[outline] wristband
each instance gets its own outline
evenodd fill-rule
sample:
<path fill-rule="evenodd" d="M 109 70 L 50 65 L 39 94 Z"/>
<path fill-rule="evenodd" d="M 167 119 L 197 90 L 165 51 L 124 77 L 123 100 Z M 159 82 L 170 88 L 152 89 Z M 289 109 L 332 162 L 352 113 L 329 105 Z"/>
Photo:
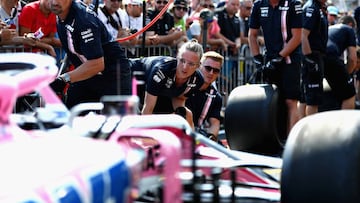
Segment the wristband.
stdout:
<path fill-rule="evenodd" d="M 63 73 L 65 74 L 60 75 L 60 79 L 62 80 L 66 83 L 70 83 L 71 81 L 70 75 L 67 73 Z"/>

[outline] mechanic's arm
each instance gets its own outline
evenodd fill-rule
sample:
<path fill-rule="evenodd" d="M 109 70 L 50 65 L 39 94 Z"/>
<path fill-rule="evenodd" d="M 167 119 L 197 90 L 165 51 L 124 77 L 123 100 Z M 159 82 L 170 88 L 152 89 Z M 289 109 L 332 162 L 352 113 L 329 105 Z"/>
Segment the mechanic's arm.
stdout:
<path fill-rule="evenodd" d="M 180 96 L 172 98 L 172 103 L 174 110 L 178 108 L 179 107 L 184 107 L 186 111 L 186 119 L 190 126 L 194 131 L 195 127 L 193 120 L 193 116 L 192 112 L 189 108 L 185 107 L 185 103 L 187 98 L 185 96 L 181 95 Z"/>
<path fill-rule="evenodd" d="M 347 60 L 346 69 L 349 74 L 353 73 L 355 71 L 357 60 L 356 47 L 354 46 L 349 46 L 347 49 Z"/>
<path fill-rule="evenodd" d="M 172 104 L 174 109 L 178 108 L 179 107 L 185 107 L 186 97 L 184 96 L 180 96 L 172 98 Z"/>
<path fill-rule="evenodd" d="M 69 72 L 66 72 L 69 74 L 71 82 L 72 83 L 88 79 L 103 71 L 104 69 L 104 59 L 105 58 L 101 57 L 100 58 L 88 60 L 79 66 L 75 69 Z"/>
<path fill-rule="evenodd" d="M 152 114 L 157 101 L 157 96 L 151 94 L 147 92 L 145 92 L 144 103 L 142 111 L 142 114 Z"/>
<path fill-rule="evenodd" d="M 288 41 L 284 47 L 279 53 L 280 55 L 284 57 L 289 56 L 290 52 L 291 53 L 300 45 L 301 41 L 301 35 L 302 29 L 300 28 L 294 28 L 292 29 L 291 30 L 292 36 L 290 40 Z"/>
<path fill-rule="evenodd" d="M 219 120 L 216 118 L 210 117 L 209 120 L 210 126 L 207 131 L 208 134 L 212 134 L 217 138 L 218 138 L 218 134 L 220 129 L 220 120 Z"/>
<path fill-rule="evenodd" d="M 302 28 L 301 40 L 301 44 L 302 50 L 303 55 L 307 55 L 312 53 L 312 52 L 308 39 L 309 33 L 310 35 L 310 30 Z"/>
<path fill-rule="evenodd" d="M 253 57 L 254 56 L 258 55 L 260 54 L 260 50 L 257 38 L 258 38 L 258 35 L 259 29 L 249 28 L 248 36 L 250 51 Z"/>

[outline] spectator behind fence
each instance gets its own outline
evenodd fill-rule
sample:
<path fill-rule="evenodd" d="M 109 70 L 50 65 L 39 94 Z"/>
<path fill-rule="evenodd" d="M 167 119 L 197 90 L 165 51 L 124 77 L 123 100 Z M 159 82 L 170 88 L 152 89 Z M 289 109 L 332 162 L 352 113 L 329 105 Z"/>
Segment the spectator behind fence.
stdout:
<path fill-rule="evenodd" d="M 104 4 L 100 6 L 99 7 L 97 13 L 98 18 L 103 22 L 106 28 L 110 33 L 114 40 L 119 38 L 126 37 L 130 35 L 130 29 L 125 29 L 122 24 L 120 15 L 119 10 L 121 10 L 120 8 L 121 0 L 104 0 Z M 136 40 L 135 38 L 133 39 L 128 41 L 120 42 L 120 44 L 126 46 L 134 45 L 136 44 Z"/>
<path fill-rule="evenodd" d="M 338 24 L 330 26 L 329 25 L 327 47 L 324 68 L 324 76 L 329 84 L 331 90 L 334 94 L 337 99 L 342 102 L 341 109 L 355 109 L 355 92 L 354 83 L 352 75 L 356 67 L 357 60 L 356 49 L 356 35 L 354 29 L 356 27 L 356 23 L 353 17 L 349 16 L 344 16 L 339 19 Z M 346 58 L 347 64 L 344 63 L 343 54 L 348 57 Z"/>
<path fill-rule="evenodd" d="M 125 3 L 125 9 L 120 11 L 120 16 L 121 22 L 124 28 L 128 29 L 133 33 L 142 29 L 143 27 L 143 1 L 141 0 L 126 0 Z"/>
<path fill-rule="evenodd" d="M 174 20 L 174 25 L 175 29 L 183 31 L 184 33 L 186 33 L 186 28 L 185 15 L 188 9 L 188 4 L 187 0 L 175 0 L 171 9 L 170 8 L 170 13 L 172 16 Z M 185 34 L 180 38 L 178 39 L 174 42 L 179 48 L 184 42 L 188 41 L 188 38 L 186 34 Z"/>
<path fill-rule="evenodd" d="M 188 31 L 188 35 L 202 41 L 203 37 L 202 33 L 204 28 L 203 26 L 206 18 L 208 27 L 207 40 L 206 44 L 210 45 L 210 50 L 216 50 L 220 49 L 225 52 L 227 51 L 229 45 L 233 41 L 227 41 L 221 33 L 219 24 L 214 12 L 215 12 L 215 6 L 213 0 L 200 0 L 199 4 L 196 11 L 188 18 L 191 20 L 187 20 L 190 25 Z"/>
<path fill-rule="evenodd" d="M 56 56 L 54 48 L 57 47 L 61 47 L 61 43 L 59 39 L 55 37 L 57 31 L 56 26 L 56 15 L 52 13 L 49 7 L 48 0 L 41 0 L 26 4 L 22 9 L 21 13 L 19 15 L 19 36 L 30 36 L 43 43 L 50 55 Z M 38 49 L 34 49 L 31 51 L 36 52 L 41 51 Z"/>
<path fill-rule="evenodd" d="M 263 75 L 265 75 L 265 80 L 269 83 L 276 84 L 280 92 L 285 99 L 288 115 L 288 124 L 287 128 L 289 133 L 291 129 L 299 119 L 299 113 L 297 107 L 298 100 L 300 99 L 300 79 L 301 57 L 301 52 L 300 45 L 301 41 L 302 11 L 301 2 L 296 0 L 281 1 L 279 0 L 270 1 L 264 0 L 255 1 L 249 21 L 249 44 L 251 53 L 254 57 L 255 63 L 259 64 L 263 64 L 264 59 L 260 52 L 258 38 L 259 29 L 262 29 L 265 42 L 266 54 L 265 60 L 266 64 L 263 70 Z"/>
<path fill-rule="evenodd" d="M 197 19 L 194 19 L 190 26 L 188 33 L 191 37 L 197 39 L 200 43 L 205 44 L 209 46 L 210 50 L 216 50 L 220 49 L 224 51 L 227 51 L 228 44 L 224 41 L 220 32 L 220 28 L 215 17 L 213 15 L 213 11 L 207 8 L 203 8 L 200 12 L 200 16 L 202 16 Z M 206 40 L 204 43 L 204 38 L 205 22 L 206 24 Z"/>
<path fill-rule="evenodd" d="M 210 10 L 214 11 L 215 7 L 212 0 L 200 0 L 193 11 L 191 12 L 186 20 L 186 24 L 187 28 L 190 26 L 194 19 L 195 20 L 196 20 L 200 18 L 200 13 L 202 9 L 206 8 Z"/>
<path fill-rule="evenodd" d="M 321 104 L 323 95 L 323 81 L 324 61 L 324 57 L 326 53 L 326 47 L 328 36 L 328 24 L 325 5 L 326 1 L 322 0 L 307 1 L 303 8 L 303 25 L 301 38 L 302 46 L 302 52 L 304 56 L 303 60 L 303 64 L 301 72 L 301 76 L 302 82 L 301 86 L 303 95 L 301 99 L 300 112 L 305 112 L 305 116 L 313 114 L 318 112 L 318 106 Z"/>
<path fill-rule="evenodd" d="M 203 83 L 203 78 L 200 72 L 197 70 L 200 64 L 200 60 L 203 54 L 202 46 L 194 39 L 193 39 L 183 44 L 177 51 L 177 58 L 165 56 L 159 56 L 147 57 L 136 59 L 130 59 L 132 71 L 145 71 L 145 86 L 144 103 L 142 109 L 142 114 L 171 113 L 175 112 L 185 117 L 191 126 L 194 127 L 192 119 L 192 112 L 185 107 L 185 101 L 192 93 L 200 88 Z"/>
<path fill-rule="evenodd" d="M 253 5 L 253 1 L 251 0 L 241 0 L 240 3 L 240 7 L 238 15 L 240 20 L 240 39 L 242 46 L 243 44 L 247 44 L 249 43 L 248 39 L 249 25 L 249 19 Z M 261 33 L 258 37 L 258 41 L 260 46 L 263 46 L 264 44 L 264 39 Z"/>
<path fill-rule="evenodd" d="M 19 10 L 21 10 L 20 5 L 18 0 L 1 0 L 0 3 L 0 16 L 1 20 L 7 24 L 9 29 L 16 29 L 17 33 L 18 31 L 18 20 Z"/>
<path fill-rule="evenodd" d="M 122 26 L 132 34 L 136 33 L 136 32 L 141 30 L 143 27 L 143 1 L 141 0 L 125 0 L 124 4 L 124 9 L 119 9 L 119 12 Z M 129 46 L 127 48 L 127 57 L 132 58 L 136 57 L 136 48 Z M 134 38 L 132 38 L 132 44 L 134 45 L 141 44 L 142 42 L 142 34 L 141 34 L 139 35 L 138 35 Z M 145 42 L 145 44 L 151 44 L 148 37 L 148 42 Z"/>
<path fill-rule="evenodd" d="M 58 16 L 57 27 L 60 39 L 70 61 L 76 68 L 69 72 L 63 74 L 52 83 L 52 86 L 55 90 L 62 91 L 66 83 L 70 83 L 70 87 L 68 88 L 66 104 L 68 108 L 83 102 L 100 101 L 100 98 L 105 95 L 131 95 L 131 74 L 128 60 L 125 56 L 124 50 L 117 41 L 113 41 L 113 38 L 107 30 L 104 24 L 97 18 L 95 13 L 74 0 L 49 0 L 51 11 Z"/>
<path fill-rule="evenodd" d="M 237 14 L 239 10 L 240 5 L 240 1 L 238 0 L 228 0 L 223 8 L 215 12 L 215 14 L 218 20 L 218 23 L 220 27 L 220 32 L 223 36 L 224 41 L 229 45 L 227 51 L 228 49 L 228 55 L 231 56 L 236 56 L 238 55 L 238 51 L 241 45 L 240 36 L 240 20 Z M 237 63 L 233 63 L 232 66 L 233 68 L 237 67 Z"/>
<path fill-rule="evenodd" d="M 32 35 L 26 36 L 19 36 L 18 29 L 18 20 L 19 10 L 20 5 L 17 0 L 3 0 L 1 1 L 0 2 L 0 20 L 1 36 L 3 37 L 0 42 L 0 45 L 27 45 L 33 47 L 37 47 L 46 50 L 47 47 L 45 43 L 40 42 L 32 37 Z M 48 52 L 51 53 L 51 51 Z"/>
<path fill-rule="evenodd" d="M 172 15 L 174 19 L 174 26 L 178 28 L 180 28 L 185 31 L 186 29 L 186 21 L 185 17 L 189 7 L 188 8 L 188 4 L 187 0 L 175 0 L 170 10 Z"/>
<path fill-rule="evenodd" d="M 157 40 L 152 40 L 152 44 L 155 45 L 162 44 L 170 46 L 177 46 L 177 42 L 178 43 L 182 41 L 177 39 L 183 38 L 186 35 L 185 30 L 176 29 L 174 26 L 174 20 L 171 14 L 167 11 L 147 30 L 147 36 L 151 36 L 155 35 L 159 36 Z M 145 21 L 149 22 L 155 18 L 165 6 L 168 2 L 167 0 L 156 0 L 154 3 L 154 8 L 151 8 L 147 10 L 147 20 Z"/>
<path fill-rule="evenodd" d="M 239 77 L 239 73 L 238 69 L 239 65 L 238 55 L 241 44 L 240 35 L 240 21 L 237 15 L 239 8 L 240 4 L 240 0 L 227 0 L 224 7 L 220 8 L 215 12 L 215 16 L 217 17 L 220 28 L 220 32 L 223 39 L 228 45 L 226 55 L 228 57 L 225 61 L 225 64 L 223 74 L 227 79 L 226 83 L 227 93 L 231 92 L 233 88 L 234 88 L 238 85 L 237 82 Z"/>
<path fill-rule="evenodd" d="M 337 23 L 339 14 L 339 11 L 337 7 L 333 5 L 331 5 L 327 7 L 327 18 L 329 27 L 331 25 L 335 25 Z"/>
<path fill-rule="evenodd" d="M 144 28 L 143 21 L 143 1 L 141 0 L 126 0 L 125 3 L 125 9 L 120 11 L 120 16 L 123 27 L 130 30 L 131 33 L 134 33 Z M 149 34 L 146 32 L 144 32 L 148 34 L 146 34 L 145 45 L 158 45 L 160 42 L 160 37 L 157 35 Z M 138 45 L 142 44 L 142 38 L 144 34 L 145 33 L 138 35 L 136 38 L 136 44 Z M 131 48 L 129 49 L 132 54 L 130 57 L 135 57 L 135 48 Z"/>
<path fill-rule="evenodd" d="M 191 111 L 193 115 L 193 119 L 196 130 L 202 133 L 214 141 L 218 141 L 218 134 L 220 129 L 220 125 L 222 104 L 222 98 L 221 94 L 217 91 L 216 82 L 224 62 L 224 57 L 216 52 L 212 51 L 208 51 L 210 52 L 205 52 L 201 60 L 200 71 L 204 78 L 204 83 L 198 91 L 193 93 L 186 101 L 186 105 Z"/>

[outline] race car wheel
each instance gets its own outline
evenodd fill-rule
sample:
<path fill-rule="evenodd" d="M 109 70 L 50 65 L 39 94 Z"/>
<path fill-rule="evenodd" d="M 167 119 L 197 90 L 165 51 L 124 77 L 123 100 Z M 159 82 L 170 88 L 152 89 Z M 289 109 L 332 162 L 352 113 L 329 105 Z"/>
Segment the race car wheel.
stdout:
<path fill-rule="evenodd" d="M 281 203 L 287 203 L 322 202 L 333 203 L 351 203 L 360 202 L 360 111 L 356 110 L 336 110 L 320 113 L 306 117 L 298 122 L 290 132 L 283 154 L 283 165 L 281 177 Z"/>
<path fill-rule="evenodd" d="M 229 95 L 226 106 L 224 123 L 227 142 L 228 142 L 231 149 L 263 154 L 277 154 L 281 149 L 285 139 L 286 135 L 287 118 L 286 113 L 286 108 L 284 100 L 280 96 L 276 86 L 267 84 L 252 84 L 236 87 Z"/>

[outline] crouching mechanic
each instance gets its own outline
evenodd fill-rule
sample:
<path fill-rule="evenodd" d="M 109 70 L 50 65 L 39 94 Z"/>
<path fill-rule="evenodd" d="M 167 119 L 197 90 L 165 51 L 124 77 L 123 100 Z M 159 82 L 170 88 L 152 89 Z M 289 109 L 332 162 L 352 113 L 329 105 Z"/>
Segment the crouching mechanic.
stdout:
<path fill-rule="evenodd" d="M 218 141 L 218 135 L 220 128 L 221 113 L 222 103 L 222 97 L 217 90 L 215 82 L 218 77 L 224 62 L 224 57 L 221 55 L 213 51 L 207 51 L 203 56 L 201 60 L 200 71 L 204 78 L 204 83 L 198 91 L 193 93 L 186 101 L 186 106 L 192 111 L 195 130 L 203 134 L 208 137 L 212 140 L 216 142 Z"/>
<path fill-rule="evenodd" d="M 184 116 L 192 128 L 194 128 L 191 111 L 185 107 L 185 101 L 192 93 L 200 88 L 203 83 L 203 78 L 198 69 L 203 52 L 202 45 L 195 40 L 192 40 L 185 43 L 179 48 L 177 58 L 165 56 L 159 56 L 147 57 L 136 59 L 131 59 L 131 67 L 132 71 L 145 71 L 145 86 L 144 103 L 142 109 L 142 114 L 159 114 L 176 113 Z"/>
<path fill-rule="evenodd" d="M 70 83 L 66 104 L 69 109 L 77 104 L 84 102 L 98 102 L 103 95 L 131 95 L 131 73 L 128 60 L 125 55 L 125 50 L 120 46 L 118 42 L 113 39 L 103 23 L 97 18 L 95 13 L 74 0 L 49 0 L 51 11 L 58 16 L 57 25 L 57 29 L 62 46 L 71 62 L 75 67 L 75 69 L 62 75 L 51 84 L 54 90 L 62 90 L 66 83 Z"/>

